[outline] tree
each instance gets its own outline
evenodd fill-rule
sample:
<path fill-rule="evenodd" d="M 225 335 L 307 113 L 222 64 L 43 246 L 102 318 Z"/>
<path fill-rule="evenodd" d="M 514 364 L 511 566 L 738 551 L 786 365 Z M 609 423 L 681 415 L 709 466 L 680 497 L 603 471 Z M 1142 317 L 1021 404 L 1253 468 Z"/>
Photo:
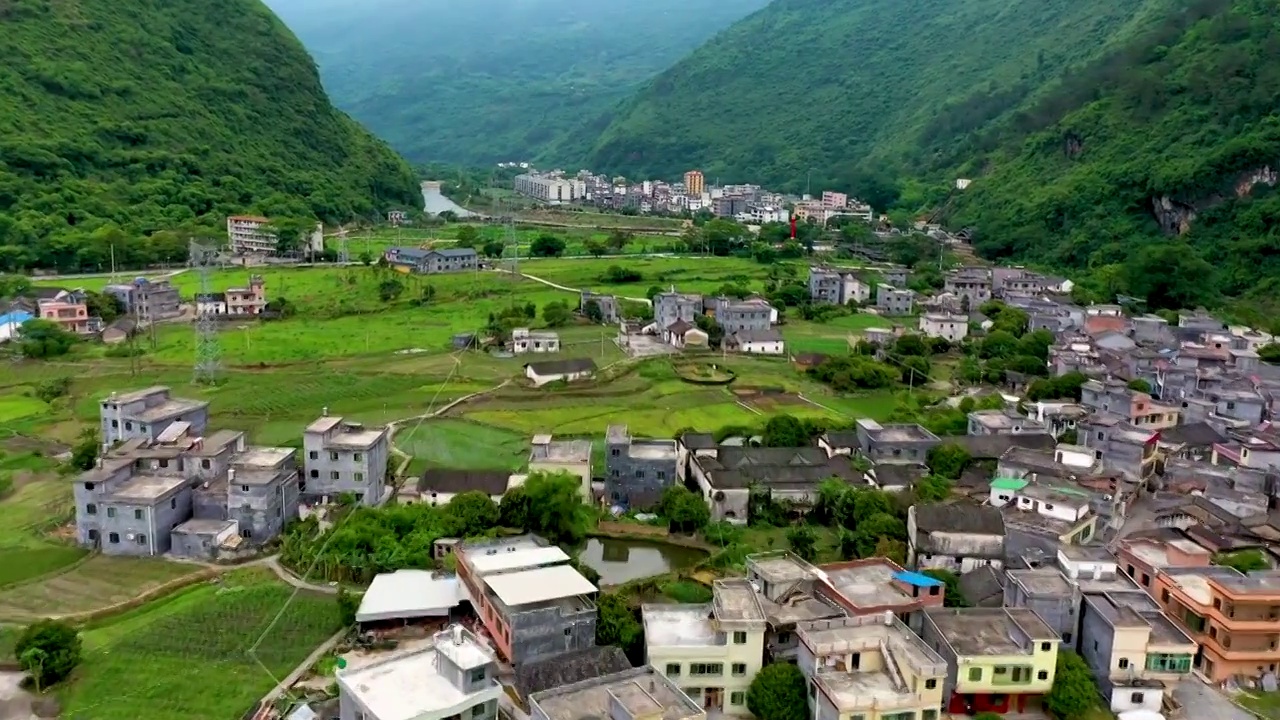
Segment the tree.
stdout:
<path fill-rule="evenodd" d="M 583 502 L 581 477 L 564 472 L 550 473 L 536 472 L 531 474 L 522 487 L 528 498 L 525 529 L 558 544 L 572 544 L 582 539 L 585 535 L 589 518 L 588 508 Z"/>
<path fill-rule="evenodd" d="M 387 278 L 379 283 L 378 290 L 380 299 L 384 302 L 390 302 L 400 297 L 404 290 L 404 285 L 398 279 L 392 278 Z"/>
<path fill-rule="evenodd" d="M 463 225 L 457 229 L 457 239 L 456 246 L 462 248 L 472 248 L 476 247 L 480 240 L 480 232 L 474 225 Z"/>
<path fill-rule="evenodd" d="M 359 594 L 352 593 L 344 586 L 340 585 L 337 593 L 336 602 L 340 626 L 345 628 L 353 626 L 357 623 L 356 618 L 358 610 L 362 598 Z"/>
<path fill-rule="evenodd" d="M 872 553 L 871 557 L 882 557 L 892 560 L 901 566 L 906 564 L 907 545 L 905 541 L 886 538 L 882 538 L 877 541 Z"/>
<path fill-rule="evenodd" d="M 1270 569 L 1270 565 L 1260 551 L 1255 549 L 1248 549 L 1230 553 L 1224 553 L 1213 556 L 1213 564 L 1231 567 L 1242 573 L 1247 573 L 1253 571 Z"/>
<path fill-rule="evenodd" d="M 28 626 L 22 633 L 14 647 L 14 656 L 22 669 L 32 678 L 38 693 L 67 678 L 81 660 L 82 643 L 77 630 L 68 624 L 57 620 L 45 619 Z"/>
<path fill-rule="evenodd" d="M 1018 346 L 1018 339 L 1011 333 L 1004 330 L 993 330 L 979 342 L 979 356 L 984 359 L 999 358 L 1005 358 L 1011 356 Z"/>
<path fill-rule="evenodd" d="M 604 321 L 603 312 L 597 300 L 591 299 L 586 302 L 583 307 L 583 312 L 587 319 L 594 323 L 600 323 Z"/>
<path fill-rule="evenodd" d="M 1070 650 L 1061 650 L 1058 655 L 1053 685 L 1044 698 L 1045 708 L 1059 720 L 1082 720 L 1098 705 L 1098 692 L 1090 668 L 1080 656 Z"/>
<path fill-rule="evenodd" d="M 584 243 L 585 250 L 591 255 L 597 258 L 601 257 L 609 248 L 602 242 L 593 238 L 588 238 Z"/>
<path fill-rule="evenodd" d="M 1141 393 L 1151 394 L 1152 390 L 1150 383 L 1146 380 L 1141 378 L 1135 378 L 1127 382 L 1127 388 Z"/>
<path fill-rule="evenodd" d="M 530 501 L 529 496 L 523 486 L 519 486 L 504 493 L 499 504 L 499 521 L 502 527 L 521 529 L 527 528 L 529 523 L 529 507 Z"/>
<path fill-rule="evenodd" d="M 929 383 L 930 364 L 926 357 L 919 356 L 906 356 L 899 359 L 902 383 L 914 386 Z"/>
<path fill-rule="evenodd" d="M 962 608 L 971 606 L 961 591 L 959 584 L 959 577 L 954 573 L 948 570 L 936 568 L 931 568 L 921 571 L 926 575 L 944 583 L 945 587 L 944 606 L 949 607 L 957 607 Z"/>
<path fill-rule="evenodd" d="M 958 479 L 971 461 L 971 456 L 965 448 L 955 443 L 948 442 L 932 447 L 927 454 L 926 463 L 934 475 L 949 479 Z"/>
<path fill-rule="evenodd" d="M 484 492 L 477 490 L 458 493 L 448 503 L 445 508 L 446 523 L 445 532 L 448 536 L 464 538 L 483 534 L 497 526 L 501 517 L 499 506 Z"/>
<path fill-rule="evenodd" d="M 817 536 L 814 530 L 808 525 L 798 525 L 789 529 L 786 536 L 792 551 L 798 556 L 807 561 L 813 561 L 816 557 L 816 548 Z"/>
<path fill-rule="evenodd" d="M 492 240 L 485 242 L 481 250 L 486 257 L 493 258 L 499 258 L 504 254 L 505 244 L 500 240 Z"/>
<path fill-rule="evenodd" d="M 925 343 L 925 339 L 921 335 L 910 333 L 898 337 L 893 343 L 891 351 L 893 354 L 901 356 L 925 356 L 929 355 L 929 350 Z"/>
<path fill-rule="evenodd" d="M 770 664 L 762 668 L 751 681 L 746 697 L 748 710 L 759 720 L 807 720 L 809 716 L 807 696 L 807 683 L 803 673 L 797 665 L 784 662 Z"/>
<path fill-rule="evenodd" d="M 841 527 L 838 532 L 837 537 L 839 550 L 842 560 L 858 559 L 856 543 L 857 536 L 847 528 Z"/>
<path fill-rule="evenodd" d="M 854 541 L 859 557 L 871 557 L 876 547 L 882 539 L 906 540 L 906 524 L 892 513 L 884 512 L 872 515 L 865 520 L 859 521 L 854 531 L 855 537 Z"/>
<path fill-rule="evenodd" d="M 1259 357 L 1263 362 L 1275 364 L 1280 364 L 1280 344 L 1276 343 L 1271 343 L 1258 348 Z"/>
<path fill-rule="evenodd" d="M 553 257 L 561 255 L 565 248 L 565 241 L 553 235 L 547 234 L 542 234 L 533 240 L 530 246 L 530 253 L 535 256 L 544 257 Z"/>
<path fill-rule="evenodd" d="M 113 295 L 88 290 L 85 295 L 86 308 L 90 316 L 100 317 L 104 323 L 111 323 L 120 317 L 126 311 L 123 302 Z"/>
<path fill-rule="evenodd" d="M 20 350 L 26 358 L 45 359 L 62 356 L 68 353 L 76 340 L 75 336 L 65 330 L 55 322 L 39 319 L 31 319 L 21 324 L 19 332 Z"/>
<path fill-rule="evenodd" d="M 632 239 L 631 233 L 623 230 L 612 230 L 606 241 L 607 247 L 615 253 L 621 253 L 625 247 Z"/>
<path fill-rule="evenodd" d="M 915 494 L 917 499 L 924 503 L 940 502 L 950 496 L 952 484 L 948 478 L 936 475 L 930 475 L 923 478 L 915 484 Z"/>
<path fill-rule="evenodd" d="M 79 441 L 73 449 L 69 462 L 71 466 L 79 470 L 86 471 L 93 468 L 96 463 L 100 449 L 100 442 L 98 436 L 94 435 Z"/>
<path fill-rule="evenodd" d="M 0 274 L 0 299 L 9 299 L 14 298 L 26 292 L 31 286 L 30 280 L 26 275 L 10 274 Z"/>
<path fill-rule="evenodd" d="M 675 532 L 695 532 L 705 527 L 710 520 L 710 509 L 702 497 L 678 483 L 665 489 L 658 507 L 659 514 L 667 519 L 671 530 Z"/>
<path fill-rule="evenodd" d="M 598 617 L 596 627 L 596 645 L 613 645 L 621 648 L 626 652 L 636 647 L 642 639 L 643 628 L 624 597 L 616 593 L 601 593 L 597 599 Z"/>
<path fill-rule="evenodd" d="M 787 448 L 802 447 L 809 444 L 809 436 L 803 423 L 793 416 L 785 414 L 772 417 L 767 422 L 763 431 L 762 444 L 766 447 L 776 447 Z"/>
<path fill-rule="evenodd" d="M 562 301 L 552 301 L 545 305 L 542 310 L 544 322 L 550 327 L 561 327 L 568 324 L 573 320 L 573 313 L 566 302 Z"/>

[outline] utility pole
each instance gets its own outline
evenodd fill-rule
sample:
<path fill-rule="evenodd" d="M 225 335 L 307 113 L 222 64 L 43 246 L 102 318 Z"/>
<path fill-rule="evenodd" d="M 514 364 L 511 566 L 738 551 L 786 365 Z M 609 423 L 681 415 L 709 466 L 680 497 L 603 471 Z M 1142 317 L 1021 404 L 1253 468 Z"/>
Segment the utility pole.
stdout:
<path fill-rule="evenodd" d="M 207 306 L 202 312 L 199 299 L 209 297 L 212 293 L 211 280 L 212 266 L 216 259 L 216 251 L 207 248 L 193 239 L 190 243 L 190 263 L 196 270 L 199 276 L 200 290 L 197 296 L 195 324 L 196 346 L 196 354 L 192 382 L 211 385 L 217 382 L 220 369 L 220 354 L 217 335 L 217 322 L 212 311 Z M 154 321 L 151 326 L 154 333 Z"/>

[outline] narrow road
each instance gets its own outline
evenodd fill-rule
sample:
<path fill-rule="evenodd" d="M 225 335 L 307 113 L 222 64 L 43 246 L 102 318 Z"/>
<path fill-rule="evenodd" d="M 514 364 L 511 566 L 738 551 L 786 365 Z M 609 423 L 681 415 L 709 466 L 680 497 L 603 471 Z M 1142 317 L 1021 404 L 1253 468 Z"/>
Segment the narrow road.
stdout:
<path fill-rule="evenodd" d="M 279 561 L 279 555 L 274 555 L 253 561 L 245 565 L 260 565 L 265 566 L 271 570 L 283 581 L 296 588 L 326 594 L 336 595 L 339 589 L 335 586 L 321 585 L 307 582 L 282 566 Z"/>

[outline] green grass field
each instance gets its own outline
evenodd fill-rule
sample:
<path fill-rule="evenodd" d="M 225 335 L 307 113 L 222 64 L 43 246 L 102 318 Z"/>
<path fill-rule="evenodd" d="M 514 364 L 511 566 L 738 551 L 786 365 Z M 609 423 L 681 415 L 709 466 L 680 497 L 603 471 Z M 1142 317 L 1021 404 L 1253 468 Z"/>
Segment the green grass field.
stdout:
<path fill-rule="evenodd" d="M 411 426 L 396 437 L 397 446 L 414 457 L 410 468 L 414 475 L 429 467 L 440 467 L 457 469 L 518 470 L 526 465 L 529 449 L 529 436 L 506 431 L 490 426 L 453 419 L 432 419 Z"/>
<path fill-rule="evenodd" d="M 62 573 L 0 590 L 0 622 L 24 622 L 42 617 L 82 613 L 108 607 L 131 599 L 164 583 L 197 572 L 200 567 L 154 559 L 95 556 L 79 566 Z"/>
<path fill-rule="evenodd" d="M 338 615 L 333 597 L 298 593 L 263 571 L 241 571 L 225 575 L 219 583 L 197 586 L 83 632 L 84 658 L 71 683 L 58 693 L 63 704 L 63 717 L 73 720 L 221 720 L 238 717 L 309 654 L 317 646 L 338 629 Z"/>
<path fill-rule="evenodd" d="M 54 471 L 57 463 L 41 455 L 30 452 L 0 452 L 0 475 L 13 481 L 13 488 L 0 499 L 0 588 L 24 582 L 71 564 L 85 555 L 85 551 L 44 537 L 42 533 L 51 525 L 71 515 L 71 481 L 59 477 Z"/>

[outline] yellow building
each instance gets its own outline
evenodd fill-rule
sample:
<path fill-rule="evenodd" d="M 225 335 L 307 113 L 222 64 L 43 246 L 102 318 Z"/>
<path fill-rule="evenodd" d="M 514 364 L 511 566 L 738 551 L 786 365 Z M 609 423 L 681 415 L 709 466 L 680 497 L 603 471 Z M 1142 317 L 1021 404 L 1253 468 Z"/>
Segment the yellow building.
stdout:
<path fill-rule="evenodd" d="M 970 714 L 987 711 L 1000 713 L 1025 711 L 1028 701 L 1047 693 L 1053 683 L 1060 638 L 1033 610 L 1022 608 L 933 608 L 925 611 L 921 636 L 947 663 L 945 695 L 947 713 Z"/>
<path fill-rule="evenodd" d="M 815 720 L 939 720 L 948 666 L 940 655 L 927 645 L 891 612 L 870 615 L 837 618 L 803 623 L 796 628 L 801 643 L 797 662 L 808 681 L 811 709 Z"/>
<path fill-rule="evenodd" d="M 686 194 L 691 197 L 697 197 L 701 196 L 705 188 L 705 181 L 703 173 L 698 170 L 692 170 L 684 173 L 684 182 L 686 189 Z"/>
<path fill-rule="evenodd" d="M 695 702 L 709 712 L 749 716 L 745 699 L 748 686 L 761 667 L 764 653 L 765 615 L 749 582 L 743 579 L 718 580 L 713 587 L 714 598 L 711 604 L 646 605 L 642 608 L 645 636 L 647 662 L 681 688 Z"/>

